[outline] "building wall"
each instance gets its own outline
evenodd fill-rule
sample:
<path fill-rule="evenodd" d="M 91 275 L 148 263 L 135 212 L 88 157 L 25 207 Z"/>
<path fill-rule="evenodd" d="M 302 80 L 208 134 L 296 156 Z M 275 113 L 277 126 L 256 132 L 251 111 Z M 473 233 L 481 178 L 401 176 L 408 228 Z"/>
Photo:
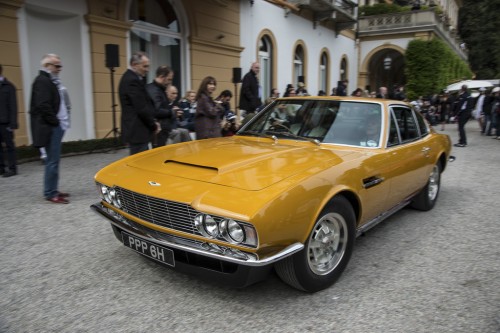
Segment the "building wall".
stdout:
<path fill-rule="evenodd" d="M 342 57 L 346 57 L 348 62 L 348 70 L 349 90 L 354 90 L 357 86 L 357 54 L 353 34 L 337 34 L 332 30 L 319 25 L 314 28 L 312 21 L 290 12 L 286 17 L 284 9 L 265 1 L 255 1 L 252 7 L 248 1 L 241 1 L 241 45 L 245 47 L 241 55 L 241 66 L 244 73 L 248 72 L 251 64 L 257 59 L 258 51 L 259 34 L 264 30 L 271 31 L 277 42 L 275 46 L 277 54 L 276 75 L 276 88 L 283 92 L 287 84 L 293 82 L 293 64 L 295 47 L 298 41 L 304 44 L 306 56 L 305 84 L 310 94 L 316 94 L 319 89 L 319 75 L 320 55 L 322 50 L 327 50 L 330 57 L 329 77 L 331 82 L 329 88 L 336 87 L 340 76 L 340 64 Z"/>
<path fill-rule="evenodd" d="M 16 145 L 30 145 L 28 105 L 31 91 L 31 84 L 39 68 L 39 61 L 44 53 L 53 52 L 61 55 L 64 67 L 61 76 L 64 85 L 68 87 L 73 106 L 72 115 L 72 127 L 65 136 L 65 140 L 101 138 L 109 134 L 113 127 L 113 104 L 116 112 L 115 116 L 116 126 L 120 127 L 120 108 L 118 101 L 117 87 L 122 74 L 126 69 L 131 52 L 130 41 L 130 30 L 133 25 L 128 19 L 131 0 L 0 0 L 0 62 L 4 68 L 4 75 L 17 86 L 20 128 L 16 132 Z M 178 75 L 182 77 L 181 92 L 191 89 L 197 90 L 199 84 L 206 75 L 214 76 L 218 80 L 217 93 L 225 89 L 233 91 L 232 68 L 240 66 L 244 75 L 258 56 L 259 40 L 264 33 L 270 35 L 274 43 L 274 56 L 273 85 L 282 92 L 287 84 L 294 81 L 293 74 L 294 52 L 297 45 L 302 45 L 306 54 L 305 73 L 305 83 L 311 95 L 318 93 L 320 82 L 320 52 L 325 51 L 329 56 L 328 90 L 336 86 L 341 76 L 340 65 L 343 58 L 347 63 L 348 92 L 366 85 L 367 64 L 374 53 L 384 47 L 403 53 L 410 39 L 430 37 L 417 35 L 395 36 L 389 40 L 379 39 L 357 41 L 353 30 L 345 30 L 339 33 L 320 24 L 314 26 L 311 19 L 301 13 L 294 13 L 268 1 L 260 0 L 254 2 L 234 0 L 165 0 L 174 8 L 180 22 L 185 44 L 181 54 L 183 65 Z M 120 65 L 112 71 L 105 66 L 105 44 L 118 44 Z M 460 0 L 440 0 L 447 11 L 456 13 Z"/>

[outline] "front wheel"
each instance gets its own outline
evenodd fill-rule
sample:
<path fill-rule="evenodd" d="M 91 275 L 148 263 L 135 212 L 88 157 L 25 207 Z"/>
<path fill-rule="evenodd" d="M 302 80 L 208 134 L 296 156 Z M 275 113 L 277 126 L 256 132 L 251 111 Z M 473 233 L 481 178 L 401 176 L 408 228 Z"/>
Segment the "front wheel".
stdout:
<path fill-rule="evenodd" d="M 427 211 L 431 210 L 434 206 L 437 200 L 439 194 L 440 186 L 441 166 L 438 162 L 433 168 L 429 176 L 428 181 L 425 187 L 412 199 L 411 206 L 412 208 L 423 211 Z"/>
<path fill-rule="evenodd" d="M 275 264 L 276 272 L 284 282 L 298 289 L 308 292 L 315 292 L 327 288 L 337 280 L 347 265 L 352 253 L 355 236 L 355 214 L 348 200 L 340 196 L 335 198 L 323 209 L 309 235 L 304 250 Z"/>

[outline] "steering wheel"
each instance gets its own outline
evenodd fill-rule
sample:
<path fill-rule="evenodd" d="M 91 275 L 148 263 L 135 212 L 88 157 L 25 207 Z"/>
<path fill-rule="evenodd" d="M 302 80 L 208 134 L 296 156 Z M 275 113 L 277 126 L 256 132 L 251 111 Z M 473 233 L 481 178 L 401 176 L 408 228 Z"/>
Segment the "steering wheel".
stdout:
<path fill-rule="evenodd" d="M 268 128 L 268 130 L 281 132 L 286 131 L 286 132 L 294 134 L 291 130 L 290 128 L 283 124 L 278 122 L 277 122 L 273 124 Z"/>

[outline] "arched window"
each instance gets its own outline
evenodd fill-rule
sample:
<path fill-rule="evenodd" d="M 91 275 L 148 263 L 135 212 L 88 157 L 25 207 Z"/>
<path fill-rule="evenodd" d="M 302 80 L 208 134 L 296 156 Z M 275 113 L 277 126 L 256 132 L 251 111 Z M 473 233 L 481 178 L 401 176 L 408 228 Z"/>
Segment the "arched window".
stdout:
<path fill-rule="evenodd" d="M 130 35 L 130 44 L 132 52 L 141 51 L 146 52 L 150 58 L 150 71 L 148 75 L 148 82 L 152 80 L 155 76 L 156 67 L 163 65 L 167 65 L 171 67 L 176 74 L 174 77 L 174 85 L 181 87 L 181 51 L 182 37 L 179 22 L 174 8 L 165 0 L 132 0 L 129 14 L 129 18 L 133 23 Z"/>
<path fill-rule="evenodd" d="M 302 46 L 298 45 L 296 48 L 294 58 L 294 75 L 293 82 L 296 87 L 299 83 L 297 82 L 305 81 L 303 77 L 304 77 L 304 51 Z"/>
<path fill-rule="evenodd" d="M 268 36 L 263 36 L 259 42 L 259 53 L 258 51 L 259 58 L 259 62 L 261 67 L 260 76 L 260 84 L 262 88 L 262 101 L 269 97 L 270 91 L 272 87 L 272 79 L 273 65 L 272 61 L 273 51 L 273 46 L 271 40 Z"/>
<path fill-rule="evenodd" d="M 347 62 L 345 58 L 342 58 L 340 66 L 340 81 L 347 80 L 348 74 Z"/>
<path fill-rule="evenodd" d="M 328 56 L 326 52 L 323 52 L 321 56 L 320 63 L 320 69 L 319 76 L 320 80 L 319 85 L 319 89 L 324 91 L 325 92 L 329 91 L 328 90 L 328 81 L 329 65 Z"/>

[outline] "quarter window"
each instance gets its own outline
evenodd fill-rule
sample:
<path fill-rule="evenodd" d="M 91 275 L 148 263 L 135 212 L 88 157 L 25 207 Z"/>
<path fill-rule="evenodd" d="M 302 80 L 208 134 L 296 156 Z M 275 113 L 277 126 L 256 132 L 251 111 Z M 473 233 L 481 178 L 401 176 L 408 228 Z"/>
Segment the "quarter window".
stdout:
<path fill-rule="evenodd" d="M 408 107 L 400 106 L 393 106 L 392 108 L 393 114 L 395 118 L 395 124 L 398 130 L 400 139 L 402 143 L 413 141 L 419 137 L 419 129 L 412 110 Z"/>

